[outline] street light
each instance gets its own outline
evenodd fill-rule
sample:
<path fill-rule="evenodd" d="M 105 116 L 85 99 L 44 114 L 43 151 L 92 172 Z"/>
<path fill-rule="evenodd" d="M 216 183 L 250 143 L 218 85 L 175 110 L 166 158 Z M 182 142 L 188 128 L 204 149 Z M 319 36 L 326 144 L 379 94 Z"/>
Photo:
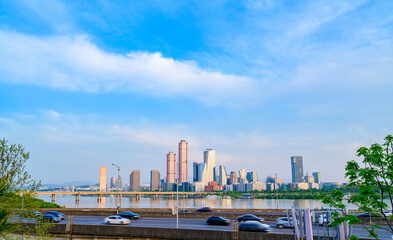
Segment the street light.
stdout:
<path fill-rule="evenodd" d="M 121 209 L 121 201 L 119 197 L 120 197 L 119 189 L 120 185 L 119 187 L 120 183 L 120 168 L 119 166 L 114 164 L 114 163 L 111 164 L 116 167 L 117 167 L 118 171 L 118 175 L 116 187 L 117 189 L 117 201 L 116 206 L 117 208 L 119 204 L 119 208 Z"/>

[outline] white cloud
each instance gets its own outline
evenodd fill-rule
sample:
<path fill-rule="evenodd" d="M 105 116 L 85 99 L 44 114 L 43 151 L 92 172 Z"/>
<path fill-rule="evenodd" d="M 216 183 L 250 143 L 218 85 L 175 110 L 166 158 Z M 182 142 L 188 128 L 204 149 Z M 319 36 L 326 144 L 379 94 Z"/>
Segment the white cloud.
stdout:
<path fill-rule="evenodd" d="M 65 89 L 73 91 L 102 92 L 116 91 L 121 92 L 136 92 L 156 96 L 192 98 L 210 104 L 237 104 L 236 100 L 248 98 L 253 94 L 253 81 L 247 77 L 231 75 L 202 69 L 193 61 L 180 61 L 164 57 L 161 53 L 137 52 L 131 52 L 125 55 L 105 52 L 91 42 L 87 36 L 70 37 L 66 36 L 46 37 L 37 37 L 15 33 L 0 31 L 0 72 L 2 76 L 0 81 L 6 82 L 35 84 L 46 87 Z"/>

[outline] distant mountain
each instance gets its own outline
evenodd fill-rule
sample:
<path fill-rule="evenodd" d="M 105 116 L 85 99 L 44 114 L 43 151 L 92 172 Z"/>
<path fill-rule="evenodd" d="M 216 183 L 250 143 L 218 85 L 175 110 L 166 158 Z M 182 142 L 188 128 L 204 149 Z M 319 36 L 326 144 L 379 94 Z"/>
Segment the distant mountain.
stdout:
<path fill-rule="evenodd" d="M 70 181 L 72 182 L 68 182 L 61 184 L 52 184 L 50 183 L 46 184 L 42 184 L 42 187 L 46 187 L 50 188 L 59 187 L 72 186 L 70 185 L 77 186 L 94 185 L 98 184 L 90 181 Z"/>

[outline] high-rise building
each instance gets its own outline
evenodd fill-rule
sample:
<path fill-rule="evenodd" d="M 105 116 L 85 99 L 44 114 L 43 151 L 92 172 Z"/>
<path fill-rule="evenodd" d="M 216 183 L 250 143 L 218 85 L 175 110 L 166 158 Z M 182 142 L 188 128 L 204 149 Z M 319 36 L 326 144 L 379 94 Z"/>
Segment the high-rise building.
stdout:
<path fill-rule="evenodd" d="M 116 188 L 116 178 L 115 177 L 111 177 L 110 186 L 112 188 Z"/>
<path fill-rule="evenodd" d="M 107 167 L 105 166 L 101 166 L 100 171 L 100 179 L 99 190 L 102 191 L 106 191 L 107 179 Z"/>
<path fill-rule="evenodd" d="M 214 180 L 215 162 L 215 151 L 212 149 L 206 149 L 206 151 L 204 151 L 204 164 L 201 165 L 201 168 L 203 165 L 203 169 L 201 175 L 201 181 L 207 184 L 212 181 Z"/>
<path fill-rule="evenodd" d="M 185 140 L 181 140 L 179 144 L 179 169 L 179 174 L 178 179 L 179 177 L 179 183 L 188 182 L 188 144 Z"/>
<path fill-rule="evenodd" d="M 151 170 L 150 183 L 150 190 L 152 191 L 159 190 L 160 188 L 160 174 L 158 170 Z"/>
<path fill-rule="evenodd" d="M 130 191 L 140 191 L 140 170 L 133 170 L 131 174 L 130 175 L 130 187 L 129 185 Z"/>
<path fill-rule="evenodd" d="M 257 173 L 258 172 L 253 171 L 252 172 L 248 172 L 246 176 L 247 179 L 249 183 L 258 182 Z"/>
<path fill-rule="evenodd" d="M 292 178 L 292 182 L 297 183 L 302 182 L 304 181 L 303 174 L 303 163 L 302 156 L 292 156 L 291 159 Z"/>
<path fill-rule="evenodd" d="M 240 169 L 239 172 L 239 178 L 242 179 L 246 179 L 246 170 L 244 169 Z"/>
<path fill-rule="evenodd" d="M 308 174 L 305 176 L 304 177 L 305 182 L 310 183 L 314 183 L 315 179 L 314 181 L 314 176 L 312 175 L 308 175 Z"/>
<path fill-rule="evenodd" d="M 217 181 L 218 185 L 227 185 L 227 177 L 226 170 L 224 166 L 220 165 L 218 170 L 218 174 Z"/>
<path fill-rule="evenodd" d="M 167 170 L 166 183 L 175 183 L 176 181 L 176 154 L 173 152 L 169 152 L 167 155 Z"/>
<path fill-rule="evenodd" d="M 230 176 L 230 183 L 231 185 L 239 183 L 238 182 L 238 180 L 236 171 L 231 171 Z"/>
<path fill-rule="evenodd" d="M 120 175 L 116 182 L 116 186 L 121 189 L 122 187 L 122 179 Z"/>
<path fill-rule="evenodd" d="M 313 172 L 312 174 L 314 177 L 314 182 L 318 184 L 322 183 L 321 182 L 321 176 L 320 172 Z"/>
<path fill-rule="evenodd" d="M 200 178 L 201 178 L 200 175 L 201 170 L 200 169 L 201 163 L 194 162 L 193 165 L 193 182 L 197 182 L 201 181 Z"/>

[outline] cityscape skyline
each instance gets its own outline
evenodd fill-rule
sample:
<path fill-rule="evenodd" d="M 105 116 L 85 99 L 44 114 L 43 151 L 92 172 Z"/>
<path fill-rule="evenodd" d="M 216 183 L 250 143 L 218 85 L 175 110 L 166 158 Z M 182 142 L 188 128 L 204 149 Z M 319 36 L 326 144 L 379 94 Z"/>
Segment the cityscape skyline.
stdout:
<path fill-rule="evenodd" d="M 392 102 L 393 44 L 392 1 L 337 1 L 308 0 L 302 1 L 218 1 L 186 3 L 178 1 L 139 1 L 117 2 L 104 0 L 91 4 L 81 4 L 75 1 L 55 0 L 45 4 L 40 1 L 17 1 L 0 2 L 0 136 L 11 143 L 22 144 L 31 155 L 26 169 L 32 177 L 45 183 L 63 183 L 72 180 L 97 182 L 97 171 L 93 166 L 108 166 L 108 176 L 116 176 L 116 168 L 109 166 L 114 162 L 123 169 L 141 169 L 141 182 L 149 182 L 149 170 L 156 169 L 164 174 L 166 166 L 162 156 L 171 151 L 179 158 L 178 142 L 182 139 L 188 140 L 188 168 L 183 168 L 184 176 L 191 176 L 194 162 L 203 162 L 205 149 L 214 148 L 216 165 L 226 167 L 228 175 L 232 169 L 254 169 L 262 179 L 275 174 L 291 177 L 288 156 L 304 156 L 304 173 L 321 172 L 323 180 L 344 182 L 345 164 L 351 160 L 361 160 L 356 157 L 356 149 L 378 142 L 393 131 L 393 112 L 386 110 L 382 103 Z M 122 172 L 123 182 L 129 181 Z"/>
<path fill-rule="evenodd" d="M 188 165 L 188 142 L 185 140 L 180 140 L 179 145 L 178 159 L 176 159 L 176 153 L 170 151 L 166 156 L 166 172 L 163 179 L 160 178 L 161 175 L 159 171 L 154 169 L 150 171 L 150 181 L 147 188 L 151 191 L 163 190 L 166 191 L 176 191 L 176 184 L 180 185 L 181 191 L 211 191 L 218 190 L 231 191 L 270 190 L 278 188 L 297 188 L 301 189 L 318 188 L 327 184 L 328 187 L 333 186 L 339 186 L 344 184 L 336 181 L 332 182 L 322 182 L 320 172 L 315 172 L 304 174 L 303 167 L 303 156 L 291 156 L 290 159 L 292 181 L 283 181 L 283 179 L 276 174 L 267 176 L 266 180 L 258 181 L 258 174 L 255 170 L 247 171 L 243 167 L 238 170 L 238 176 L 236 171 L 227 172 L 225 166 L 216 164 L 215 150 L 210 148 L 206 149 L 203 153 L 203 162 L 193 162 L 192 167 L 192 181 L 185 181 L 189 178 L 187 169 Z M 131 191 L 138 191 L 144 187 L 141 183 L 141 175 L 139 169 L 133 169 L 130 175 L 130 184 L 125 189 Z M 107 179 L 106 172 L 107 174 L 106 166 L 101 166 L 100 171 L 100 178 L 99 191 L 106 191 L 107 184 L 103 185 L 104 179 Z M 112 177 L 109 186 L 113 189 L 119 181 Z M 125 187 L 121 185 L 121 176 L 119 176 L 121 190 Z M 183 167 L 183 171 L 179 170 Z"/>
<path fill-rule="evenodd" d="M 215 167 L 215 153 L 213 149 L 207 149 L 204 153 L 204 163 L 193 162 L 193 172 L 194 174 L 192 182 L 184 181 L 177 181 L 183 176 L 178 172 L 175 183 L 167 180 L 165 177 L 161 180 L 159 170 L 150 170 L 150 184 L 141 184 L 140 177 L 140 169 L 134 169 L 130 175 L 130 185 L 121 185 L 121 176 L 119 176 L 120 181 L 111 176 L 110 184 L 104 184 L 103 179 L 107 179 L 106 172 L 106 166 L 100 166 L 100 185 L 96 188 L 90 185 L 90 190 L 95 191 L 107 191 L 107 185 L 112 190 L 130 191 L 132 192 L 144 190 L 157 191 L 185 191 L 198 192 L 221 191 L 243 191 L 287 189 L 317 189 L 321 188 L 332 189 L 345 185 L 347 183 L 337 182 L 321 182 L 321 172 L 313 172 L 310 176 L 308 173 L 303 176 L 303 161 L 302 156 L 291 156 L 290 161 L 292 172 L 292 181 L 286 183 L 281 177 L 269 175 L 265 180 L 258 181 L 258 173 L 254 171 L 247 172 L 244 168 L 239 169 L 239 178 L 236 171 L 231 171 L 230 175 L 227 174 L 225 167 L 221 165 Z M 175 154 L 170 152 L 167 156 L 167 164 L 175 165 L 168 160 L 168 156 Z M 174 170 L 167 167 L 167 171 L 172 172 Z M 181 167 L 180 163 L 182 162 L 179 157 L 179 162 L 178 167 Z M 213 171 L 213 180 L 211 180 L 211 175 Z M 172 176 L 167 172 L 166 176 Z M 70 186 L 73 190 L 75 186 Z M 182 139 L 181 143 L 186 141 Z"/>

